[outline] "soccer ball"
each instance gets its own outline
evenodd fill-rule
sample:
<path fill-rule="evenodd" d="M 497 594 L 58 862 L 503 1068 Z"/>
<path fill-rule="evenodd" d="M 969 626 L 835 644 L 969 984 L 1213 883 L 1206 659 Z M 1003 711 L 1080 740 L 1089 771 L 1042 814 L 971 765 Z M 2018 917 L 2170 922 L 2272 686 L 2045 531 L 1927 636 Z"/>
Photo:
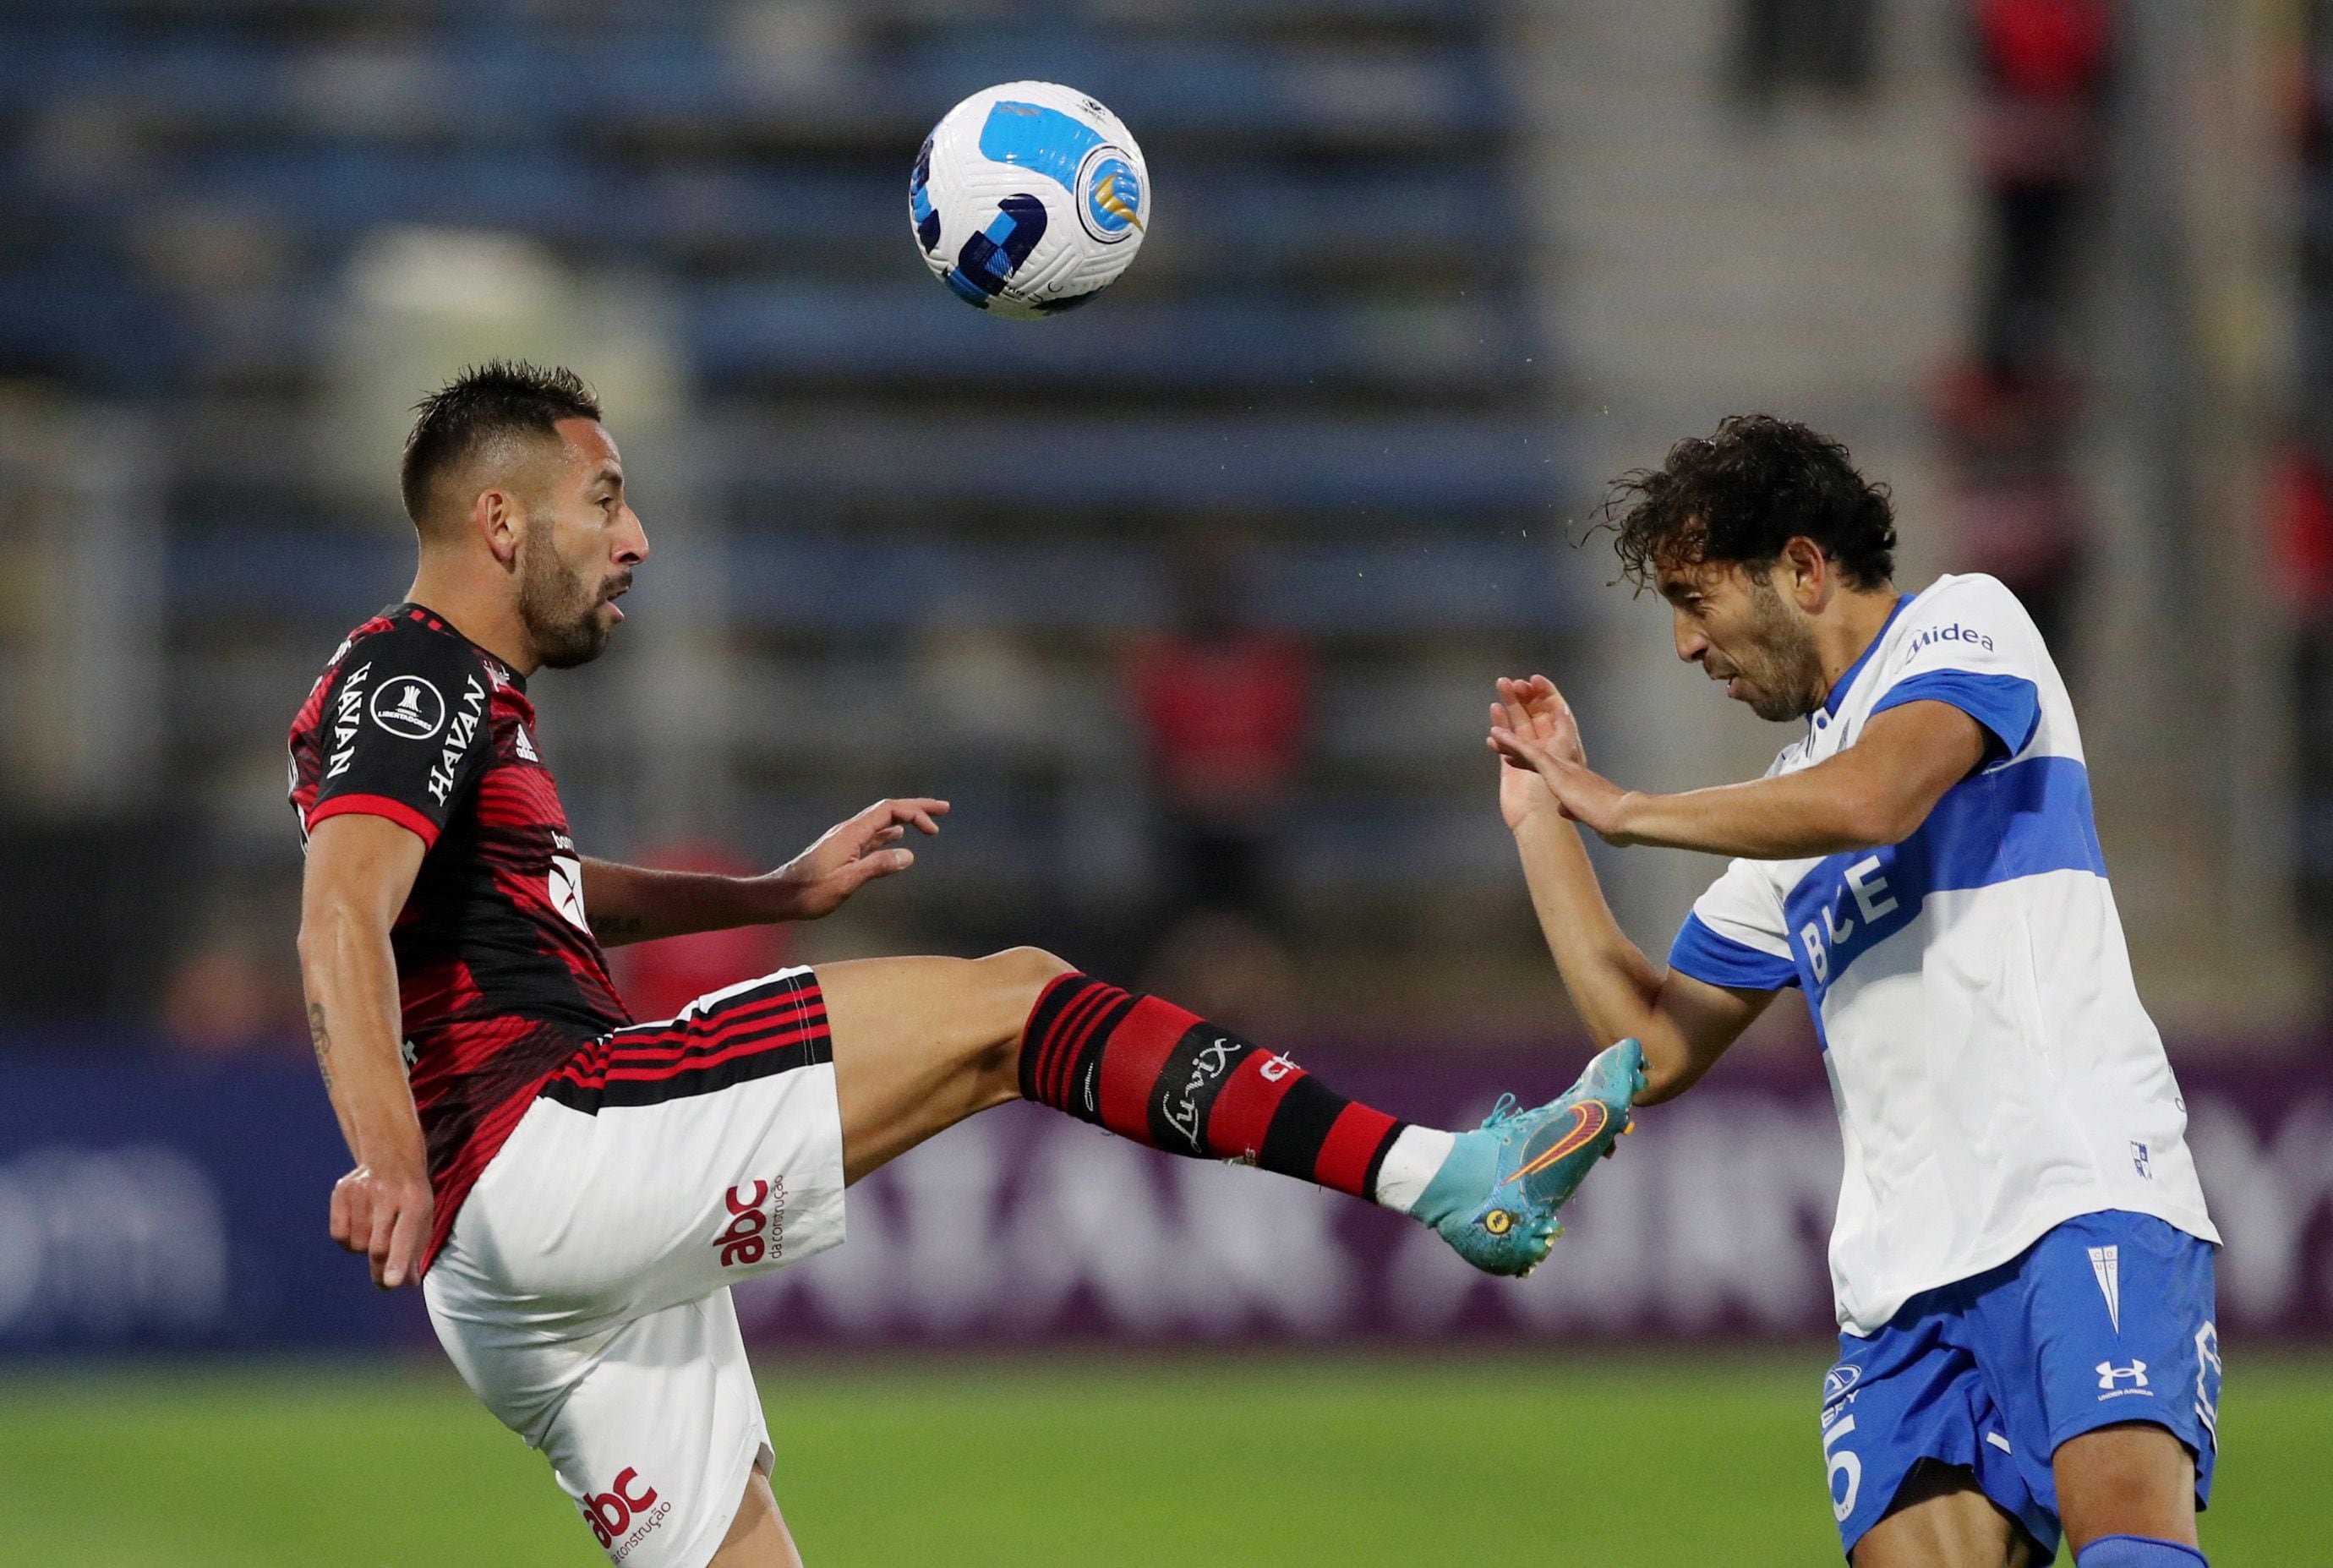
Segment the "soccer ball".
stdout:
<path fill-rule="evenodd" d="M 930 270 L 967 303 L 999 314 L 1026 319 L 1058 313 L 1087 303 L 1123 272 L 1142 243 L 1151 214 L 1151 192 L 1142 153 L 1118 117 L 1094 99 L 1058 84 L 1022 81 L 988 89 L 962 101 L 939 121 L 917 154 L 910 181 L 910 216 L 917 239 Z"/>

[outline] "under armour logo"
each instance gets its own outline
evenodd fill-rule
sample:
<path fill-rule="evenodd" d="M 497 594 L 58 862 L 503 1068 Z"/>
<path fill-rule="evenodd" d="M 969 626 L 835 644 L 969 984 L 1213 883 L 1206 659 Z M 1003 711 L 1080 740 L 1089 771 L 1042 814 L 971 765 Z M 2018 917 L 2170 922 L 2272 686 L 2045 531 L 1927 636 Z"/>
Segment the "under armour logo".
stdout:
<path fill-rule="evenodd" d="M 2117 1389 L 2118 1380 L 2129 1379 L 2135 1390 L 2147 1389 L 2149 1385 L 2146 1371 L 2146 1364 L 2142 1361 L 2135 1360 L 2128 1367 L 2117 1368 L 2109 1361 L 2100 1361 L 2096 1367 L 2100 1390 L 2112 1391 Z"/>

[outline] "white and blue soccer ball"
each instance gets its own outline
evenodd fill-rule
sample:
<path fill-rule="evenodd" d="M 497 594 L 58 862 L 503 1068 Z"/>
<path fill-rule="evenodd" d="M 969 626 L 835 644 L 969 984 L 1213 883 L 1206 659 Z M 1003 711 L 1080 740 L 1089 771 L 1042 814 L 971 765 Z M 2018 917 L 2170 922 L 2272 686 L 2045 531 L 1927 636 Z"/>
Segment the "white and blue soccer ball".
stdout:
<path fill-rule="evenodd" d="M 968 303 L 994 313 L 1025 319 L 1054 314 L 1085 303 L 1124 272 L 1142 243 L 1152 214 L 1149 180 L 1140 149 L 1118 117 L 1093 98 L 1052 82 L 1020 82 L 994 87 L 967 97 L 941 120 L 918 152 L 911 178 L 910 215 L 918 245 L 932 273 Z"/>

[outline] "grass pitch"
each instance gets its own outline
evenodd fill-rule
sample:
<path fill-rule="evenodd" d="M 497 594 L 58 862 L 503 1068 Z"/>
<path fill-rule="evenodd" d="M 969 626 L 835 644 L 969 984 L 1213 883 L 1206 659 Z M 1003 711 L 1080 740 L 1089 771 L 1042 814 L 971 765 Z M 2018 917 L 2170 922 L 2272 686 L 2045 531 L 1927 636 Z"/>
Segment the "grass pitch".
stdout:
<path fill-rule="evenodd" d="M 777 1493 L 812 1568 L 943 1563 L 966 1568 L 1478 1564 L 1818 1564 L 1838 1561 L 1813 1419 L 1824 1352 L 1503 1359 L 1489 1349 L 1460 1359 L 1172 1358 L 765 1363 L 761 1378 L 778 1448 Z M 485 1414 L 438 1364 L 376 1365 L 0 1375 L 0 1472 L 10 1477 L 9 1559 L 59 1568 L 328 1568 L 419 1563 L 575 1568 L 606 1561 L 538 1459 Z M 2333 1564 L 2333 1357 L 2261 1357 L 2232 1366 L 2222 1422 L 2226 1457 L 2203 1540 L 2219 1566 Z"/>

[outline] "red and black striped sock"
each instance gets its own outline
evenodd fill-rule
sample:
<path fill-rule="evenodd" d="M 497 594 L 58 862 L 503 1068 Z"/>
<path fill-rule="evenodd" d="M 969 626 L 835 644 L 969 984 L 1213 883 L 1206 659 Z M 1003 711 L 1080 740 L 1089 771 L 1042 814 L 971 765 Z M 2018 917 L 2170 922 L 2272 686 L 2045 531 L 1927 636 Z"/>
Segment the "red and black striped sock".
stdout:
<path fill-rule="evenodd" d="M 1153 1147 L 1186 1156 L 1241 1160 L 1374 1201 L 1385 1157 L 1408 1123 L 1338 1095 L 1292 1063 L 1157 997 L 1135 995 L 1078 973 L 1055 979 L 1041 996 L 1023 1030 L 1019 1072 L 1022 1095 Z"/>

